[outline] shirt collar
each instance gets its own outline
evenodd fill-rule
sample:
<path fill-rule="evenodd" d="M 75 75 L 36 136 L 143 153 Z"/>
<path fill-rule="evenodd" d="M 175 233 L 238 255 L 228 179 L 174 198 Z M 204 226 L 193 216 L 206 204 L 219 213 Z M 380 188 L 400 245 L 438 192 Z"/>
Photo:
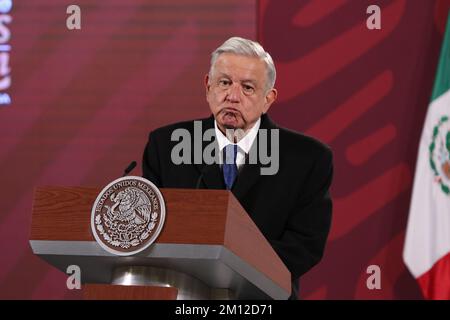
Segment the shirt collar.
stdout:
<path fill-rule="evenodd" d="M 249 153 L 251 147 L 257 135 L 260 125 L 261 119 L 259 118 L 255 124 L 237 144 L 240 149 L 246 153 Z M 217 125 L 216 119 L 215 121 L 214 119 L 215 132 L 217 140 L 218 145 L 221 152 L 225 146 L 232 143 L 226 137 L 220 130 Z"/>

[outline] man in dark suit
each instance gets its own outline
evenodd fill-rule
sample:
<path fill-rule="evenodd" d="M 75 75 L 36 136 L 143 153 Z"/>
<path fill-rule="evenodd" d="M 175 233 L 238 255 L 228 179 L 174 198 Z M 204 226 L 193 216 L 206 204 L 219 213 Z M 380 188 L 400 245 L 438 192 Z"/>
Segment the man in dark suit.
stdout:
<path fill-rule="evenodd" d="M 170 188 L 191 188 L 230 189 L 270 243 L 292 274 L 293 286 L 293 298 L 298 296 L 298 278 L 319 262 L 322 257 L 331 222 L 332 203 L 329 193 L 333 170 L 331 151 L 327 146 L 312 138 L 278 126 L 267 116 L 267 111 L 278 95 L 274 86 L 276 74 L 272 58 L 258 43 L 245 39 L 234 37 L 229 39 L 212 53 L 210 72 L 205 76 L 206 97 L 212 113 L 209 118 L 178 123 L 154 130 L 151 134 L 143 156 L 143 176 L 159 187 Z M 180 146 L 179 139 L 185 133 L 189 133 L 189 140 L 182 142 L 190 146 L 180 153 L 192 150 L 191 155 L 179 154 Z M 206 147 L 214 145 L 214 162 L 204 160 Z M 213 132 L 211 141 L 204 140 L 206 132 Z M 270 158 L 261 156 L 261 150 L 269 150 Z"/>

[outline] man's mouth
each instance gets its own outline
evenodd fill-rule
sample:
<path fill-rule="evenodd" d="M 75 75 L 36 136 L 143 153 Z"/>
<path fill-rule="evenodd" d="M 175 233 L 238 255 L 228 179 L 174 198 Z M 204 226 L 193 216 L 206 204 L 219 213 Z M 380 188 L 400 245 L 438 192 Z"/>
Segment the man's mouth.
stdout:
<path fill-rule="evenodd" d="M 238 110 L 231 108 L 225 108 L 221 110 L 221 117 L 223 125 L 227 128 L 235 128 L 239 121 L 240 113 Z"/>
<path fill-rule="evenodd" d="M 222 112 L 222 116 L 224 120 L 235 120 L 240 116 L 240 112 L 234 109 L 223 109 Z"/>
<path fill-rule="evenodd" d="M 228 113 L 236 114 L 240 114 L 239 110 L 234 108 L 230 108 L 228 107 L 223 109 L 222 108 L 221 112 Z"/>

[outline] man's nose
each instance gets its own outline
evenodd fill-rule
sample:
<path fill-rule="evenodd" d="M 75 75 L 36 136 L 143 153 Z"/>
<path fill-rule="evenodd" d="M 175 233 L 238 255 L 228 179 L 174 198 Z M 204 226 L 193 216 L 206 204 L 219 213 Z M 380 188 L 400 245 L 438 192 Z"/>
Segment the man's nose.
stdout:
<path fill-rule="evenodd" d="M 229 87 L 227 95 L 227 100 L 231 102 L 240 102 L 241 94 L 241 89 L 239 84 L 235 83 L 234 83 Z"/>

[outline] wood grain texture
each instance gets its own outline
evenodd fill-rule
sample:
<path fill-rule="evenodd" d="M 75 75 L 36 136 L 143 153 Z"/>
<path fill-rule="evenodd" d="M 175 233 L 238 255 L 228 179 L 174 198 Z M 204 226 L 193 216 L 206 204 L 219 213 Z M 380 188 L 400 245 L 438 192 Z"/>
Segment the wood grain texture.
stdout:
<path fill-rule="evenodd" d="M 178 289 L 171 287 L 141 286 L 104 285 L 106 284 L 87 284 L 82 287 L 83 293 L 83 299 L 86 300 L 177 300 Z"/>
<path fill-rule="evenodd" d="M 156 242 L 161 243 L 214 244 L 223 244 L 224 239 L 227 204 L 229 195 L 226 191 L 218 190 L 161 189 L 166 205 L 166 220 L 161 233 Z M 90 228 L 91 209 L 101 188 L 77 187 L 40 187 L 35 190 L 33 205 L 33 211 L 30 240 L 95 241 Z"/>
<path fill-rule="evenodd" d="M 31 229 L 31 240 L 50 240 L 95 241 L 90 228 L 90 218 L 92 206 L 101 188 L 77 187 L 37 187 L 34 193 L 33 204 L 33 210 Z"/>

